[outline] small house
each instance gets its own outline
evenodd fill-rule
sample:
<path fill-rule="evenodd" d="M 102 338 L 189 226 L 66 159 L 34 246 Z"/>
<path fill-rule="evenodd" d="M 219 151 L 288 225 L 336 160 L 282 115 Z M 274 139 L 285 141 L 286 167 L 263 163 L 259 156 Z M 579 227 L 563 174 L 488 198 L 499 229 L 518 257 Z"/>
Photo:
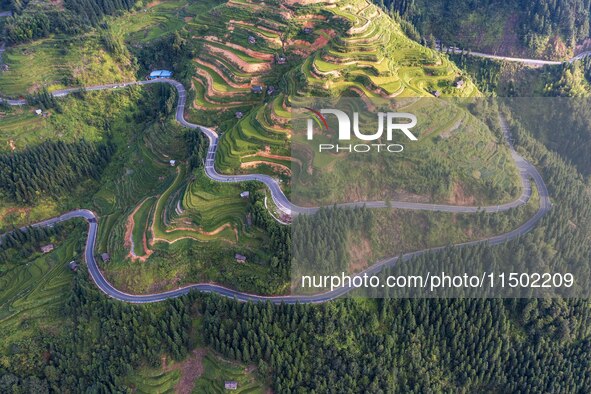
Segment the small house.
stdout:
<path fill-rule="evenodd" d="M 237 119 L 241 119 L 243 116 L 243 112 L 239 111 L 238 110 L 235 114 L 235 116 Z"/>
<path fill-rule="evenodd" d="M 72 261 L 68 264 L 68 268 L 69 267 L 71 271 L 76 272 L 77 272 L 78 268 L 78 264 L 74 261 Z"/>
<path fill-rule="evenodd" d="M 248 43 L 252 45 L 256 43 L 256 37 L 255 37 L 251 35 L 249 36 L 248 37 Z"/>
<path fill-rule="evenodd" d="M 438 98 L 439 96 L 440 98 L 441 92 L 438 90 L 434 90 L 436 91 L 432 91 L 433 96 Z"/>
<path fill-rule="evenodd" d="M 225 381 L 224 386 L 225 389 L 228 390 L 237 390 L 238 384 L 236 381 Z"/>
<path fill-rule="evenodd" d="M 287 60 L 287 58 L 283 55 L 279 55 L 276 59 L 277 64 L 281 65 L 286 64 Z"/>
<path fill-rule="evenodd" d="M 41 109 L 36 109 L 35 112 L 36 115 L 41 116 L 43 112 Z"/>
<path fill-rule="evenodd" d="M 246 256 L 237 253 L 236 252 L 235 257 L 236 262 L 241 263 L 245 263 L 246 261 Z"/>
<path fill-rule="evenodd" d="M 270 95 L 272 95 L 275 91 L 275 87 L 273 86 L 268 86 L 267 90 L 267 94 Z"/>
<path fill-rule="evenodd" d="M 240 197 L 244 199 L 245 199 L 249 198 L 250 194 L 249 191 L 244 191 L 240 193 Z"/>
<path fill-rule="evenodd" d="M 459 89 L 463 88 L 465 83 L 466 82 L 462 79 L 459 80 L 455 82 L 455 87 Z"/>
<path fill-rule="evenodd" d="M 52 243 L 45 245 L 40 248 L 41 252 L 45 254 L 46 253 L 48 253 L 54 250 L 55 247 L 54 244 L 50 244 Z"/>
<path fill-rule="evenodd" d="M 261 94 L 263 91 L 263 87 L 259 85 L 255 85 L 251 87 L 251 92 L 257 94 Z"/>
<path fill-rule="evenodd" d="M 169 162 L 170 166 L 174 167 L 176 164 L 176 160 L 170 160 Z"/>
<path fill-rule="evenodd" d="M 306 27 L 302 29 L 303 33 L 307 35 L 312 33 L 313 29 L 309 27 Z"/>
<path fill-rule="evenodd" d="M 150 73 L 149 78 L 151 80 L 163 78 L 171 78 L 173 74 L 171 71 L 167 70 L 155 70 Z"/>
<path fill-rule="evenodd" d="M 107 253 L 102 253 L 101 256 L 102 261 L 105 262 L 105 263 L 110 261 L 110 255 Z"/>

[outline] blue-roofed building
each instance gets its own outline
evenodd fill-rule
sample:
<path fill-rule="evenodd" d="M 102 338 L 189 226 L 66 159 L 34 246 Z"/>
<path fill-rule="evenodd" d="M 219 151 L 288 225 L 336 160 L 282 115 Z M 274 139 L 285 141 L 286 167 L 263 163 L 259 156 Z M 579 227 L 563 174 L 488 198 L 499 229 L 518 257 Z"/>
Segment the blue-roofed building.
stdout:
<path fill-rule="evenodd" d="M 149 76 L 150 79 L 167 78 L 171 78 L 173 74 L 171 71 L 167 70 L 155 70 L 151 72 Z"/>

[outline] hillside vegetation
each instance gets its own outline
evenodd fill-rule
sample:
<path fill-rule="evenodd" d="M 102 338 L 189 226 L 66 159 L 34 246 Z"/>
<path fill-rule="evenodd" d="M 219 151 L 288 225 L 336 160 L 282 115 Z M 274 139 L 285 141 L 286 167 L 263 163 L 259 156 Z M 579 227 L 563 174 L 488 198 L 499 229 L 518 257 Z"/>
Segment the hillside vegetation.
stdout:
<path fill-rule="evenodd" d="M 398 24 L 376 6 L 361 0 L 351 0 L 327 3 L 260 2 L 249 1 L 230 1 L 194 18 L 188 23 L 186 43 L 195 55 L 192 64 L 193 74 L 191 78 L 194 100 L 189 114 L 191 121 L 214 127 L 221 133 L 216 165 L 219 171 L 227 173 L 246 172 L 265 172 L 281 177 L 302 173 L 301 163 L 292 157 L 294 138 L 291 125 L 293 100 L 299 97 L 328 96 L 348 96 L 386 100 L 409 97 L 431 97 L 436 90 L 444 96 L 469 97 L 480 95 L 474 85 L 443 55 L 422 46 L 406 37 Z M 442 165 L 452 167 L 451 184 L 442 194 L 426 192 L 428 200 L 450 201 L 455 187 L 468 189 L 479 202 L 497 200 L 493 188 L 500 189 L 500 199 L 508 199 L 515 195 L 515 174 L 505 146 L 497 145 L 491 131 L 479 132 L 467 127 L 450 139 L 442 138 L 441 150 L 449 150 L 445 146 L 468 153 L 467 160 L 487 168 L 488 175 L 481 178 L 472 176 L 472 172 L 445 158 L 441 164 L 428 146 L 447 129 L 439 126 L 415 146 L 412 155 L 419 152 L 422 158 L 411 165 L 412 158 L 403 156 L 400 164 L 410 174 L 423 167 Z M 492 150 L 488 154 L 472 146 L 490 146 Z M 455 81 L 466 79 L 463 88 L 455 88 Z M 409 192 L 408 185 L 399 185 L 397 192 Z M 250 91 L 253 86 L 262 86 L 261 94 Z M 426 190 L 430 188 L 421 180 L 415 180 Z M 216 24 L 209 24 L 208 19 L 215 18 Z M 315 164 L 315 170 L 323 171 L 322 167 Z"/>
<path fill-rule="evenodd" d="M 454 0 L 375 0 L 376 3 L 400 15 L 413 24 L 428 43 L 435 36 L 450 45 L 455 45 L 468 49 L 512 56 L 558 59 L 565 59 L 589 46 L 590 36 L 591 7 L 589 2 L 581 0 L 545 0 L 535 1 L 513 0 L 482 0 L 476 1 Z"/>

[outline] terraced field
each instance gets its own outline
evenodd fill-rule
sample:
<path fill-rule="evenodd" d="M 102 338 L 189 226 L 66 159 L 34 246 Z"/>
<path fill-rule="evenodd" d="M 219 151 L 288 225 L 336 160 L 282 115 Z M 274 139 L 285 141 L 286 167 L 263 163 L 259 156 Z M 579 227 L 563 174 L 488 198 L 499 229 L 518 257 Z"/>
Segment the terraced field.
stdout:
<path fill-rule="evenodd" d="M 226 381 L 232 381 L 237 382 L 237 390 L 230 391 L 240 394 L 262 394 L 269 391 L 256 375 L 254 369 L 233 361 L 229 361 L 208 350 L 204 355 L 199 356 L 200 360 L 198 363 L 200 372 L 188 371 L 183 362 L 171 365 L 166 368 L 143 368 L 135 371 L 125 379 L 125 385 L 135 393 L 155 393 L 164 394 L 168 393 L 191 392 L 197 394 L 219 394 L 230 392 L 223 387 Z M 200 374 L 195 381 L 191 381 L 187 378 L 183 378 L 183 374 Z"/>
<path fill-rule="evenodd" d="M 254 377 L 252 372 L 247 372 L 247 370 L 243 365 L 227 361 L 213 354 L 207 354 L 204 358 L 203 363 L 204 371 L 203 376 L 197 379 L 193 393 L 213 394 L 229 392 L 223 388 L 226 381 L 234 381 L 238 383 L 237 388 L 234 392 L 237 393 L 262 394 L 267 392 L 264 386 Z"/>
<path fill-rule="evenodd" d="M 175 385 L 177 384 L 180 377 L 180 370 L 167 371 L 163 371 L 160 369 L 153 369 L 145 368 L 137 371 L 126 379 L 126 385 L 132 389 L 134 393 L 143 394 L 149 394 L 156 393 L 160 394 L 175 393 Z"/>
<path fill-rule="evenodd" d="M 67 291 L 70 286 L 73 274 L 66 265 L 77 256 L 76 252 L 82 234 L 77 232 L 50 254 L 40 256 L 13 268 L 9 271 L 0 275 L 0 329 L 0 344 L 9 344 L 22 338 L 47 330 L 57 330 L 60 321 L 59 314 L 60 309 L 67 300 Z M 0 353 L 5 351 L 4 346 L 0 345 Z"/>
<path fill-rule="evenodd" d="M 149 197 L 144 200 L 136 209 L 132 215 L 133 220 L 132 224 L 131 244 L 129 245 L 130 253 L 133 257 L 143 257 L 150 254 L 147 242 L 149 236 L 148 231 L 150 223 L 150 215 L 154 206 L 155 198 Z"/>
<path fill-rule="evenodd" d="M 296 176 L 302 169 L 291 157 L 294 142 L 291 130 L 292 104 L 295 99 L 313 96 L 358 96 L 374 100 L 413 97 L 432 97 L 436 90 L 441 96 L 470 97 L 479 95 L 475 87 L 445 56 L 409 40 L 393 20 L 370 2 L 362 0 L 283 2 L 277 1 L 232 0 L 192 19 L 187 25 L 190 30 L 201 32 L 193 36 L 197 54 L 194 60 L 194 102 L 189 114 L 191 121 L 219 128 L 220 138 L 216 164 L 218 171 L 228 173 L 262 172 L 279 176 L 287 174 Z M 460 180 L 476 199 L 484 203 L 492 187 L 504 190 L 504 200 L 515 196 L 515 170 L 504 165 L 509 162 L 508 150 L 498 145 L 483 158 L 478 151 L 458 144 L 458 149 L 472 152 L 471 160 L 480 161 L 490 174 L 480 171 L 483 178 L 467 176 Z M 473 133 L 467 130 L 462 140 L 445 141 L 441 144 L 456 144 L 471 140 L 480 145 L 488 146 L 494 139 L 491 134 Z M 429 147 L 430 141 L 420 141 L 414 151 L 426 152 L 425 162 L 436 162 Z M 452 189 L 445 194 L 426 197 L 439 201 L 453 200 Z M 431 133 L 433 138 L 445 131 L 445 126 Z M 456 89 L 455 82 L 462 79 L 465 83 L 463 87 Z M 461 169 L 459 173 L 478 173 Z M 416 192 L 401 188 L 398 192 Z M 208 22 L 213 18 L 217 21 L 215 25 Z"/>
<path fill-rule="evenodd" d="M 112 30 L 116 35 L 138 43 L 145 43 L 161 37 L 169 33 L 177 31 L 184 26 L 184 19 L 191 18 L 204 9 L 211 7 L 215 2 L 210 1 L 188 2 L 182 0 L 162 1 L 164 2 L 156 1 L 147 3 L 145 7 L 136 11 L 128 13 L 122 16 L 106 18 Z"/>

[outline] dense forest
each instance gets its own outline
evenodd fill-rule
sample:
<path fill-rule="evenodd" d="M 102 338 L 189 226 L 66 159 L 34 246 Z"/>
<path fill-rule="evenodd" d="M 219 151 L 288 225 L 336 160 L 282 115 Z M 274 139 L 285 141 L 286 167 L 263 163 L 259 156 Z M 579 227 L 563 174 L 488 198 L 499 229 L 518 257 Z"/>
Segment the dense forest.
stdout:
<path fill-rule="evenodd" d="M 400 15 L 406 20 L 411 22 L 423 36 L 432 34 L 450 44 L 468 48 L 472 44 L 480 41 L 483 31 L 474 30 L 473 22 L 477 21 L 478 29 L 491 22 L 500 26 L 490 26 L 490 33 L 494 33 L 496 27 L 514 30 L 521 44 L 535 53 L 550 57 L 563 57 L 578 44 L 590 37 L 591 3 L 587 0 L 542 0 L 538 1 L 520 0 L 503 1 L 499 0 L 434 0 L 374 0 L 378 4 Z"/>
<path fill-rule="evenodd" d="M 73 223 L 63 223 L 52 227 L 29 227 L 22 229 L 17 229 L 4 233 L 0 237 L 0 272 L 8 269 L 8 264 L 24 261 L 30 256 L 37 252 L 40 244 L 53 240 L 60 240 L 64 238 L 68 232 L 72 231 Z"/>
<path fill-rule="evenodd" d="M 390 393 L 459 392 L 588 392 L 591 387 L 590 362 L 591 344 L 588 338 L 589 311 L 585 302 L 529 299 L 504 301 L 498 300 L 394 300 L 388 299 L 365 302 L 345 300 L 319 306 L 281 306 L 241 304 L 219 299 L 210 299 L 204 306 L 206 339 L 213 348 L 229 357 L 258 364 L 260 373 L 272 375 L 274 390 L 279 393 L 334 393 L 341 392 Z M 571 329 L 571 337 L 559 338 L 548 333 L 547 327 L 537 320 L 544 318 L 554 318 Z"/>
<path fill-rule="evenodd" d="M 6 36 L 9 43 L 17 43 L 45 37 L 52 33 L 65 33 L 72 34 L 79 33 L 91 27 L 97 26 L 104 15 L 111 15 L 124 10 L 130 10 L 135 4 L 135 0 L 103 0 L 99 2 L 87 0 L 65 0 L 63 9 L 55 6 L 50 2 L 41 2 L 21 0 L 12 0 L 11 5 L 14 15 L 6 19 Z"/>
<path fill-rule="evenodd" d="M 263 379 L 269 379 L 276 393 L 381 392 L 493 391 L 506 392 L 588 392 L 591 388 L 589 326 L 589 310 L 585 301 L 521 299 L 505 300 L 375 300 L 365 301 L 343 300 L 321 305 L 297 305 L 243 304 L 211 295 L 193 294 L 158 305 L 130 305 L 107 299 L 83 276 L 77 274 L 64 314 L 69 321 L 61 335 L 44 335 L 12 344 L 10 355 L 0 358 L 0 392 L 12 393 L 81 392 L 126 392 L 123 379 L 132 369 L 144 365 L 159 366 L 163 354 L 180 361 L 194 345 L 191 328 L 191 320 L 200 315 L 203 319 L 203 336 L 211 347 L 225 356 L 256 365 Z"/>
<path fill-rule="evenodd" d="M 60 335 L 41 335 L 12 344 L 9 356 L 0 356 L 0 393 L 90 392 L 103 393 L 125 392 L 120 379 L 141 363 L 159 367 L 162 354 L 167 354 L 176 360 L 182 359 L 191 346 L 189 304 L 186 300 L 171 300 L 160 306 L 148 306 L 140 307 L 111 300 L 98 291 L 88 279 L 76 275 L 73 281 L 71 296 L 62 312 L 68 323 Z"/>
<path fill-rule="evenodd" d="M 591 157 L 588 153 L 591 149 L 591 115 L 588 96 L 591 92 L 591 57 L 587 57 L 577 62 L 534 68 L 504 63 L 494 60 L 479 58 L 464 53 L 449 55 L 464 71 L 472 76 L 479 89 L 490 95 L 500 97 L 495 101 L 508 105 L 513 113 L 534 136 L 551 150 L 558 153 L 568 163 L 573 164 L 584 177 L 591 176 Z"/>
<path fill-rule="evenodd" d="M 292 224 L 292 246 L 291 250 L 293 275 L 299 277 L 304 274 L 325 275 L 348 271 L 348 265 L 351 260 L 349 251 L 351 240 L 357 239 L 359 234 L 370 234 L 374 220 L 372 211 L 364 207 L 363 208 L 347 209 L 322 208 L 315 215 L 299 215 Z"/>
<path fill-rule="evenodd" d="M 31 203 L 46 195 L 56 197 L 66 192 L 70 192 L 82 181 L 89 178 L 99 179 L 101 173 L 114 151 L 114 146 L 111 142 L 101 143 L 91 143 L 83 140 L 74 143 L 54 142 L 45 142 L 39 145 L 17 152 L 0 154 L 0 192 L 13 201 L 20 203 Z"/>
<path fill-rule="evenodd" d="M 591 388 L 591 353 L 589 308 L 586 300 L 544 299 L 414 299 L 340 300 L 320 305 L 281 305 L 239 303 L 216 296 L 196 293 L 158 305 L 129 305 L 105 298 L 81 271 L 75 278 L 70 298 L 63 312 L 68 323 L 61 334 L 43 335 L 11 344 L 10 353 L 0 359 L 0 391 L 9 393 L 78 391 L 83 390 L 111 392 L 125 391 L 122 378 L 133 369 L 143 365 L 159 366 L 162 353 L 180 360 L 193 346 L 192 319 L 201 316 L 203 336 L 211 347 L 225 356 L 257 365 L 259 373 L 280 393 L 311 392 L 431 392 L 444 391 L 491 392 L 589 392 Z M 520 239 L 501 246 L 449 250 L 446 259 L 455 259 L 464 264 L 495 259 L 513 262 L 545 262 L 559 272 L 577 266 L 579 279 L 589 279 L 591 203 L 584 181 L 574 168 L 564 163 L 558 154 L 549 152 L 514 120 L 510 120 L 520 150 L 539 166 L 556 203 L 537 229 Z M 289 245 L 289 238 L 283 238 L 284 245 Z"/>
<path fill-rule="evenodd" d="M 290 275 L 292 242 L 291 239 L 291 230 L 288 226 L 280 225 L 270 214 L 264 203 L 265 193 L 259 190 L 250 189 L 251 193 L 251 203 L 248 209 L 252 215 L 253 223 L 265 230 L 269 237 L 268 249 L 273 251 L 273 256 L 270 263 L 279 279 L 283 282 L 287 281 Z"/>

